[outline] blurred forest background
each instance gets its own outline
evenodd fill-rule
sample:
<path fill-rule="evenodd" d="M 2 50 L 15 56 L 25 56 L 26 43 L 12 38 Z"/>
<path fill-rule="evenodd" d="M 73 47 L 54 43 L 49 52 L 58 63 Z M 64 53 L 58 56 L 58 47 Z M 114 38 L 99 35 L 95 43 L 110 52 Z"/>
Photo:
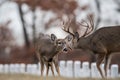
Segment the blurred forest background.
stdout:
<path fill-rule="evenodd" d="M 79 26 L 78 21 L 79 23 L 82 19 L 86 19 L 86 16 L 89 15 L 94 17 L 95 30 L 101 27 L 116 25 L 120 25 L 120 0 L 0 0 L 0 63 L 4 64 L 7 63 L 37 63 L 38 61 L 35 54 L 34 48 L 34 44 L 40 32 L 44 33 L 45 34 L 49 34 L 54 33 L 59 38 L 64 38 L 67 34 L 63 31 L 62 30 L 61 22 L 66 20 L 66 18 L 70 19 L 72 18 L 71 27 L 73 32 L 78 31 L 82 33 L 83 32 L 79 30 Z M 60 54 L 59 59 L 60 60 L 76 60 L 93 62 L 96 60 L 95 59 L 94 55 L 88 53 L 80 50 L 75 50 L 71 52 L 69 53 L 71 54 Z M 115 63 L 120 65 L 120 55 L 118 54 L 117 54 L 113 56 L 112 63 Z"/>

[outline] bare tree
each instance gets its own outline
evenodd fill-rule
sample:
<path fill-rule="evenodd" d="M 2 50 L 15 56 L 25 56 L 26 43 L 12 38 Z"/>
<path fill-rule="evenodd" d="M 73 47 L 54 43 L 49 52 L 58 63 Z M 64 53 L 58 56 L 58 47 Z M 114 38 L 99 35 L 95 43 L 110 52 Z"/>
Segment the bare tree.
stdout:
<path fill-rule="evenodd" d="M 14 44 L 11 42 L 15 39 L 14 38 L 11 31 L 8 27 L 8 26 L 10 22 L 9 20 L 6 24 L 2 25 L 0 25 L 0 42 L 1 40 L 0 45 L 0 53 L 4 53 L 3 54 L 5 53 L 5 49 L 8 47 L 10 47 Z"/>
<path fill-rule="evenodd" d="M 26 28 L 25 23 L 23 16 L 24 15 L 22 9 L 22 4 L 18 4 L 18 8 L 20 15 L 20 17 L 23 29 L 24 35 L 25 43 L 27 47 L 30 47 L 30 43 L 28 37 Z"/>

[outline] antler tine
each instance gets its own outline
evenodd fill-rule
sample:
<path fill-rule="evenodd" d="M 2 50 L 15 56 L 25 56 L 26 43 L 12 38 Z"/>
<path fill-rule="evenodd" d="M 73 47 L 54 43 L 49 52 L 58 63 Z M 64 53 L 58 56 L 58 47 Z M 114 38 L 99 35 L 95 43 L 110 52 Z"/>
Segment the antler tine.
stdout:
<path fill-rule="evenodd" d="M 83 26 L 86 27 L 87 27 L 87 28 L 84 33 L 82 37 L 86 36 L 89 28 L 89 24 L 84 20 L 83 19 L 84 23 L 85 23 L 87 24 Z"/>
<path fill-rule="evenodd" d="M 90 23 L 89 26 L 90 31 L 87 32 L 87 35 L 92 32 L 94 28 L 94 24 L 93 19 L 89 16 L 88 15 L 88 19 Z"/>
<path fill-rule="evenodd" d="M 70 28 L 71 20 L 68 21 L 68 22 L 64 24 L 64 21 L 63 24 L 63 28 L 62 29 L 66 32 L 72 35 L 73 37 L 74 35 L 74 34 L 70 32 Z"/>
<path fill-rule="evenodd" d="M 85 20 L 81 20 L 87 25 L 84 25 L 80 23 L 78 23 L 82 26 L 87 27 L 87 28 L 82 36 L 83 37 L 89 34 L 93 31 L 94 27 L 94 24 L 93 19 L 90 18 L 92 17 L 88 16 L 87 17 L 89 21 L 89 25 Z M 89 29 L 90 29 L 90 30 L 89 31 Z"/>
<path fill-rule="evenodd" d="M 86 35 L 89 28 L 89 24 L 83 19 L 82 18 L 82 22 L 78 24 L 84 27 L 88 27 L 87 28 L 84 33 L 81 37 L 87 36 Z M 85 23 L 85 25 L 83 24 L 82 23 Z"/>
<path fill-rule="evenodd" d="M 91 26 L 93 31 L 94 27 L 93 17 L 91 17 L 93 18 L 89 17 Z"/>
<path fill-rule="evenodd" d="M 85 27 L 88 27 L 88 24 L 85 20 L 83 20 L 83 18 L 81 23 L 77 23 L 80 25 Z M 83 23 L 87 24 L 85 25 L 81 24 Z M 86 26 L 86 25 L 87 25 L 87 26 Z"/>

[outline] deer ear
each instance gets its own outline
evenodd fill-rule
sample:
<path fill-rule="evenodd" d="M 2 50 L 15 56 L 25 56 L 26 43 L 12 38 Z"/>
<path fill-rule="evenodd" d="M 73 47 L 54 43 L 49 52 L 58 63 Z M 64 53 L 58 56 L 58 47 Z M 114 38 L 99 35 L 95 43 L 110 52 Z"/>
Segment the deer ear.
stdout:
<path fill-rule="evenodd" d="M 51 39 L 52 41 L 56 41 L 57 37 L 53 34 L 51 34 Z"/>
<path fill-rule="evenodd" d="M 73 40 L 73 36 L 71 35 L 69 35 L 65 37 L 65 40 L 69 42 Z"/>

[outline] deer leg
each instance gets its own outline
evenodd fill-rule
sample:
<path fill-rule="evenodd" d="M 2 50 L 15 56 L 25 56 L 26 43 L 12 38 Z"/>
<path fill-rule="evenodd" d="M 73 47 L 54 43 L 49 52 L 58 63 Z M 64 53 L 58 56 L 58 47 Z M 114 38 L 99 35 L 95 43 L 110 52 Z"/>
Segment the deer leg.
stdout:
<path fill-rule="evenodd" d="M 47 72 L 46 70 L 46 76 L 48 76 L 49 70 L 49 63 L 46 63 L 46 68 Z"/>
<path fill-rule="evenodd" d="M 53 63 L 54 61 L 55 68 L 57 72 L 58 76 L 60 76 L 60 72 L 58 64 L 58 60 L 54 60 Z"/>
<path fill-rule="evenodd" d="M 43 77 L 44 67 L 44 63 L 41 59 L 41 77 Z"/>
<path fill-rule="evenodd" d="M 58 64 L 55 64 L 57 73 L 58 73 L 58 76 L 60 76 L 60 72 Z"/>
<path fill-rule="evenodd" d="M 44 67 L 44 61 L 42 57 L 40 55 L 39 51 L 36 51 L 36 54 L 41 66 L 41 77 L 43 77 Z"/>
<path fill-rule="evenodd" d="M 51 61 L 51 67 L 52 75 L 55 76 L 54 72 L 53 63 Z"/>
<path fill-rule="evenodd" d="M 103 79 L 104 77 L 102 71 L 100 67 L 101 64 L 105 56 L 103 54 L 99 54 L 101 55 L 98 55 L 96 65 L 97 63 L 97 69 L 99 70 L 100 74 L 102 77 Z"/>
<path fill-rule="evenodd" d="M 105 56 L 105 60 L 104 67 L 105 75 L 107 78 L 107 70 L 109 67 L 110 61 L 111 59 L 110 54 L 108 54 Z"/>

